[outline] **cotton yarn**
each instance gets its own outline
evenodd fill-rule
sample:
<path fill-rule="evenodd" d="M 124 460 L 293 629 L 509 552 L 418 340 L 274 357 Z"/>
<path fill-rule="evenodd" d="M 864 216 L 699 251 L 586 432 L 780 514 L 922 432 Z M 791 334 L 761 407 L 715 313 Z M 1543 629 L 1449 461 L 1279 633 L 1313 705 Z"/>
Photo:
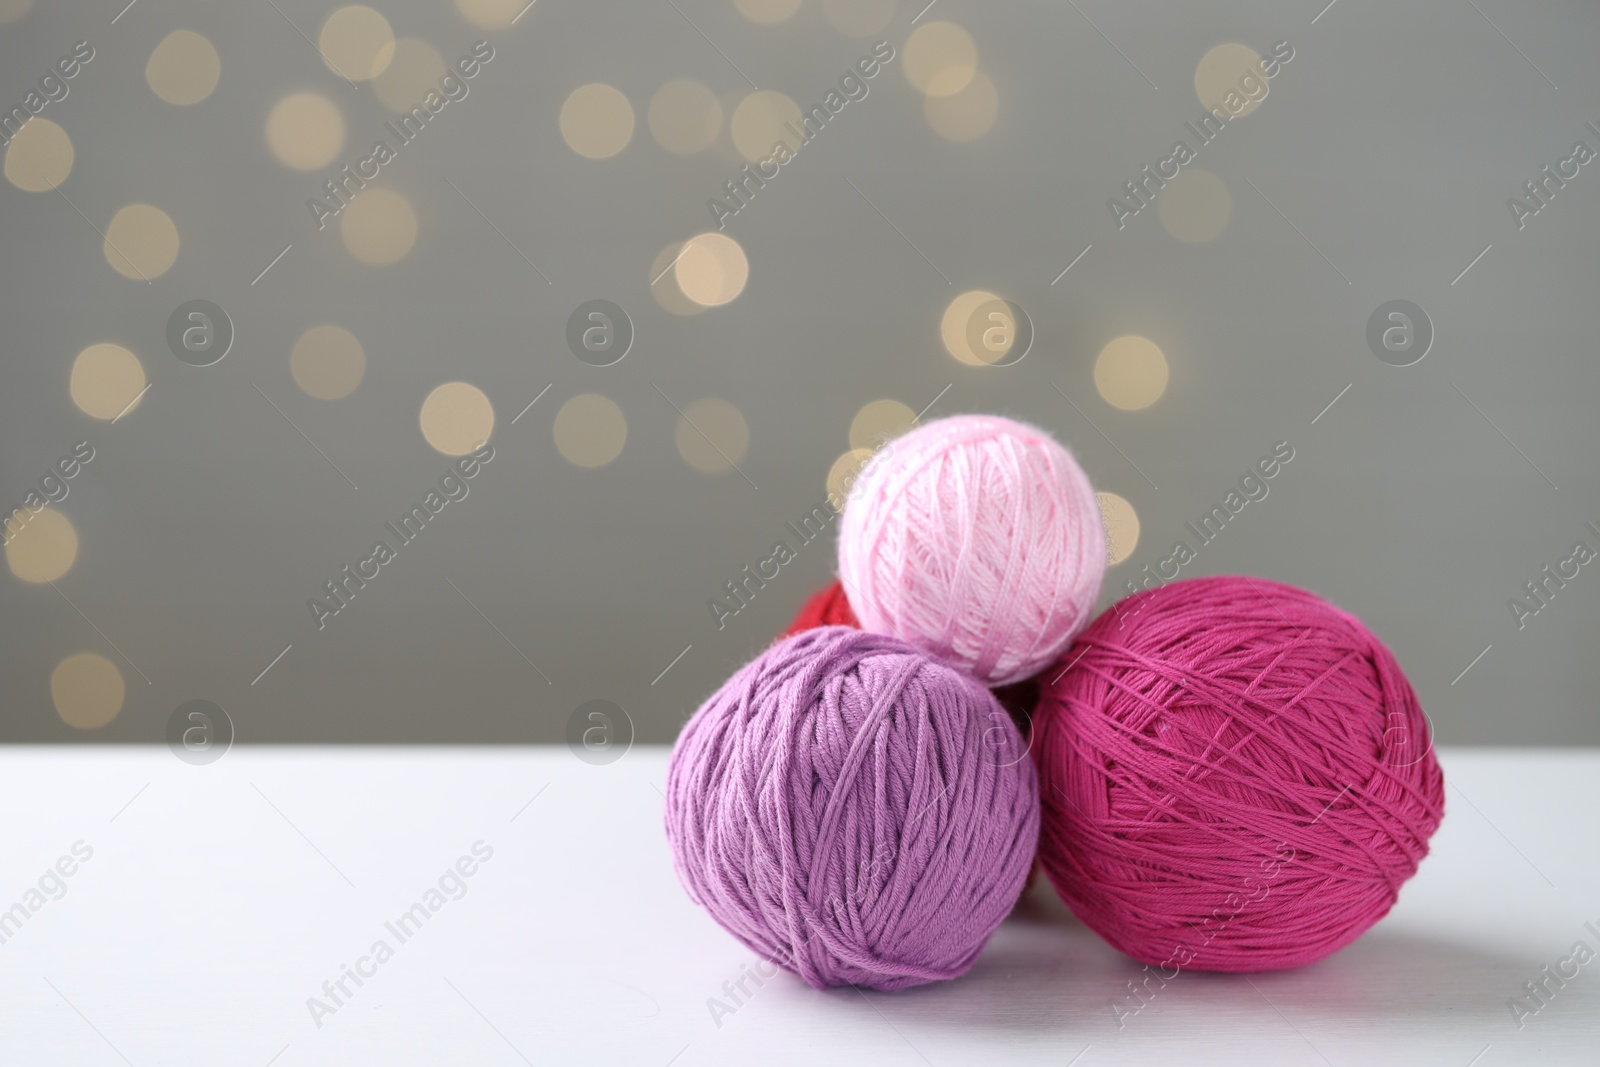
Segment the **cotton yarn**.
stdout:
<path fill-rule="evenodd" d="M 836 580 L 809 597 L 782 636 L 787 636 L 820 626 L 841 625 L 860 629 L 861 625 L 850 606 L 842 584 Z M 1010 715 L 1025 738 L 1029 736 L 1031 715 L 1038 701 L 1039 691 L 1035 679 L 1027 679 L 1020 682 L 995 688 L 993 694 Z"/>
<path fill-rule="evenodd" d="M 863 628 L 899 637 L 991 685 L 1003 685 L 1032 676 L 1058 657 L 1088 620 L 1102 582 L 1106 560 L 1105 536 L 1092 486 L 1072 456 L 1044 430 L 999 416 L 965 415 L 932 421 L 889 442 L 859 474 L 847 500 L 839 530 L 839 573 Z"/>
<path fill-rule="evenodd" d="M 1074 913 L 1115 947 L 1152 967 L 1261 972 L 1311 963 L 1347 945 L 1388 912 L 1424 854 L 1443 813 L 1443 781 L 1418 699 L 1388 649 L 1358 620 L 1308 592 L 1262 579 L 1220 577 L 1178 581 L 1129 597 L 1100 616 L 1080 637 L 1036 712 L 1034 747 L 1043 799 L 1040 859 L 1049 879 Z"/>
<path fill-rule="evenodd" d="M 818 988 L 845 985 L 892 990 L 953 978 L 967 971 L 1022 889 L 1037 842 L 1039 813 L 1036 775 L 1016 728 L 983 686 L 893 636 L 828 625 L 782 639 L 740 670 L 699 708 L 677 740 L 667 774 L 666 828 L 678 877 L 691 897 L 746 946 Z"/>
<path fill-rule="evenodd" d="M 787 636 L 822 626 L 839 625 L 860 629 L 860 623 L 850 606 L 841 583 L 836 580 L 818 591 L 808 598 L 788 627 L 781 636 Z"/>

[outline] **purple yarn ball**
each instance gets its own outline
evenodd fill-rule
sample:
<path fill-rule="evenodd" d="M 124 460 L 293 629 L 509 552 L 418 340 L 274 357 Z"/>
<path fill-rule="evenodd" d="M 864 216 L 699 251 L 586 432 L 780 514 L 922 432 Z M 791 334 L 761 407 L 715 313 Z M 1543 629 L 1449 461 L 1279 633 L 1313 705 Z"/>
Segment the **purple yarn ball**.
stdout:
<path fill-rule="evenodd" d="M 1038 787 L 1026 744 L 1009 716 L 982 684 L 891 636 L 831 625 L 784 638 L 744 667 L 704 703 L 683 730 L 670 759 L 666 795 L 666 828 L 678 877 L 691 897 L 746 946 L 818 988 L 848 984 L 889 991 L 958 977 L 970 968 L 989 937 L 1019 899 L 1034 855 L 1039 825 Z"/>

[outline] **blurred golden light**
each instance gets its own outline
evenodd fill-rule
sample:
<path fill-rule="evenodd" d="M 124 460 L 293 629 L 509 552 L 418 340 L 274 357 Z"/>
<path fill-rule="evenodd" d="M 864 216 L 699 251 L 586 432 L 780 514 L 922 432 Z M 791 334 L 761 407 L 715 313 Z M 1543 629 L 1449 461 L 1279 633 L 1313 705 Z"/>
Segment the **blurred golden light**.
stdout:
<path fill-rule="evenodd" d="M 704 306 L 720 306 L 730 302 L 743 292 L 748 278 L 748 261 L 740 244 L 726 235 L 714 232 L 705 232 L 689 239 L 677 261 L 674 269 L 679 288 L 688 299 Z"/>
<path fill-rule="evenodd" d="M 916 425 L 916 414 L 907 405 L 892 399 L 882 399 L 869 402 L 860 409 L 852 420 L 848 437 L 852 450 L 872 450 L 883 440 L 899 436 Z"/>
<path fill-rule="evenodd" d="M 565 459 L 577 466 L 588 468 L 598 468 L 611 463 L 622 451 L 626 441 L 628 429 L 626 420 L 620 408 L 610 399 L 602 395 L 590 393 L 574 396 L 561 406 L 554 421 L 552 433 L 558 450 Z"/>
<path fill-rule="evenodd" d="M 755 23 L 769 25 L 781 23 L 791 17 L 801 4 L 801 0 L 734 0 L 734 5 L 746 18 Z"/>
<path fill-rule="evenodd" d="M 110 723 L 123 707 L 126 690 L 120 671 L 111 661 L 97 654 L 85 652 L 71 655 L 60 661 L 50 676 L 52 700 L 59 716 L 68 725 L 78 729 L 95 729 Z"/>
<path fill-rule="evenodd" d="M 730 136 L 737 151 L 751 163 L 771 157 L 776 142 L 783 141 L 793 152 L 803 138 L 796 132 L 804 126 L 801 109 L 790 97 L 774 90 L 759 90 L 744 96 L 734 110 L 729 124 Z"/>
<path fill-rule="evenodd" d="M 963 90 L 977 73 L 977 50 L 971 37 L 965 29 L 949 21 L 933 21 L 922 25 L 911 34 L 904 47 L 904 72 L 912 85 L 928 96 L 948 96 Z"/>
<path fill-rule="evenodd" d="M 676 315 L 688 317 L 705 311 L 706 307 L 689 299 L 679 286 L 674 265 L 687 242 L 678 242 L 666 246 L 653 260 L 648 274 L 649 287 L 653 297 L 662 308 Z"/>
<path fill-rule="evenodd" d="M 75 156 L 73 145 L 64 129 L 48 119 L 37 117 L 28 120 L 15 135 L 7 148 L 4 161 L 4 175 L 16 188 L 32 192 L 48 191 L 60 185 L 71 172 Z"/>
<path fill-rule="evenodd" d="M 323 23 L 317 44 L 325 63 L 334 73 L 351 80 L 370 80 L 382 73 L 393 60 L 396 41 L 388 19 L 372 8 L 357 3 L 335 9 Z"/>
<path fill-rule="evenodd" d="M 427 41 L 414 38 L 403 38 L 395 43 L 391 61 L 373 80 L 374 91 L 384 105 L 396 112 L 407 112 L 420 105 L 430 91 L 438 91 L 439 82 L 448 71 L 440 52 Z"/>
<path fill-rule="evenodd" d="M 1237 43 L 1225 43 L 1208 50 L 1197 65 L 1194 85 L 1199 102 L 1208 110 L 1217 109 L 1233 118 L 1251 114 L 1265 98 L 1268 83 L 1258 54 L 1248 46 Z M 1240 82 L 1248 77 L 1261 84 L 1254 100 L 1249 99 L 1248 85 L 1242 87 Z"/>
<path fill-rule="evenodd" d="M 145 68 L 145 79 L 152 90 L 162 101 L 181 106 L 191 105 L 207 98 L 215 88 L 220 76 L 220 57 L 211 42 L 199 33 L 186 29 L 178 29 L 166 36 L 154 49 Z"/>
<path fill-rule="evenodd" d="M 629 101 L 621 91 L 605 83 L 589 83 L 574 90 L 568 95 L 560 110 L 559 126 L 563 139 L 574 152 L 588 159 L 607 159 L 621 152 L 631 140 L 635 125 L 635 116 Z"/>
<path fill-rule="evenodd" d="M 468 383 L 457 381 L 442 384 L 430 392 L 422 405 L 419 416 L 422 433 L 429 444 L 441 453 L 453 456 L 465 455 L 480 448 L 491 436 L 495 423 L 495 416 L 491 403 L 483 391 Z"/>
<path fill-rule="evenodd" d="M 512 23 L 530 4 L 529 0 L 456 0 L 456 5 L 461 14 L 476 27 L 486 30 L 502 30 L 508 28 Z"/>
<path fill-rule="evenodd" d="M 7 520 L 5 551 L 8 567 L 17 578 L 27 583 L 42 584 L 57 580 L 68 572 L 76 559 L 79 543 L 75 529 L 66 516 L 52 506 L 47 505 L 29 519 L 27 509 Z"/>
<path fill-rule="evenodd" d="M 1231 197 L 1225 183 L 1212 172 L 1190 167 L 1182 169 L 1177 177 L 1168 181 L 1157 202 L 1158 215 L 1163 226 L 1171 236 L 1184 243 L 1202 243 L 1213 239 L 1225 229 L 1231 214 Z"/>
<path fill-rule="evenodd" d="M 1140 531 L 1140 523 L 1136 512 L 1130 502 L 1117 494 L 1101 491 L 1096 494 L 1107 543 L 1107 566 L 1116 566 L 1131 556 L 1137 547 Z"/>
<path fill-rule="evenodd" d="M 33 0 L 0 0 L 0 26 L 19 20 L 28 13 L 32 6 Z"/>
<path fill-rule="evenodd" d="M 139 203 L 127 205 L 118 210 L 106 228 L 103 245 L 103 252 L 108 263 L 126 278 L 149 281 L 165 273 L 175 263 L 180 244 L 178 232 L 172 220 L 164 211 L 151 205 Z"/>
<path fill-rule="evenodd" d="M 957 92 L 942 96 L 929 95 L 924 97 L 924 111 L 926 119 L 937 134 L 947 140 L 958 143 L 972 141 L 987 133 L 997 117 L 999 104 L 998 95 L 993 82 L 980 71 L 976 71 L 967 85 Z"/>
<path fill-rule="evenodd" d="M 822 0 L 822 8 L 825 19 L 834 30 L 848 37 L 868 37 L 879 33 L 887 27 L 893 16 L 895 8 L 895 0 Z"/>
<path fill-rule="evenodd" d="M 986 303 L 1001 299 L 994 293 L 984 290 L 971 290 L 958 295 L 947 306 L 940 323 L 941 340 L 947 352 L 959 361 L 971 366 L 985 366 L 991 364 L 997 357 L 986 354 L 983 359 L 973 351 L 968 340 L 968 328 L 973 315 Z"/>
<path fill-rule="evenodd" d="M 677 155 L 690 155 L 704 150 L 714 143 L 721 129 L 722 107 L 715 94 L 705 85 L 692 79 L 681 78 L 665 82 L 652 98 L 647 111 L 648 126 L 653 137 L 661 147 Z"/>
<path fill-rule="evenodd" d="M 740 410 L 728 401 L 713 397 L 697 400 L 687 405 L 677 423 L 675 434 L 676 446 L 681 457 L 689 466 L 706 473 L 721 473 L 733 468 L 744 458 L 749 442 L 749 428 Z"/>
<path fill-rule="evenodd" d="M 340 216 L 341 239 L 352 255 L 363 263 L 378 266 L 393 264 L 405 256 L 415 243 L 418 227 L 417 217 L 409 201 L 399 193 L 387 188 L 368 188 L 352 200 Z"/>
<path fill-rule="evenodd" d="M 132 352 L 122 346 L 110 343 L 98 343 L 83 349 L 75 359 L 70 373 L 69 391 L 74 404 L 87 415 L 102 420 L 116 419 L 126 410 L 136 408 L 147 381 L 141 362 Z"/>
<path fill-rule="evenodd" d="M 860 472 L 873 457 L 872 450 L 861 448 L 852 448 L 839 456 L 831 466 L 826 479 L 826 491 L 829 504 L 836 507 L 841 511 Z"/>
<path fill-rule="evenodd" d="M 307 330 L 293 346 L 290 359 L 291 374 L 299 387 L 310 396 L 325 400 L 341 399 L 354 391 L 362 381 L 366 363 L 364 351 L 358 339 L 347 330 L 335 325 L 320 325 Z"/>
<path fill-rule="evenodd" d="M 1110 341 L 1099 354 L 1094 369 L 1095 386 L 1107 403 L 1122 410 L 1131 411 L 1144 409 L 1155 403 L 1164 393 L 1169 377 L 1168 364 L 1160 348 L 1147 338 L 1127 334 Z"/>
<path fill-rule="evenodd" d="M 300 92 L 284 97 L 270 111 L 266 127 L 266 136 L 271 153 L 282 164 L 296 170 L 309 171 L 320 169 L 333 161 L 345 144 L 346 130 L 344 118 L 336 106 L 324 96 L 311 92 Z"/>

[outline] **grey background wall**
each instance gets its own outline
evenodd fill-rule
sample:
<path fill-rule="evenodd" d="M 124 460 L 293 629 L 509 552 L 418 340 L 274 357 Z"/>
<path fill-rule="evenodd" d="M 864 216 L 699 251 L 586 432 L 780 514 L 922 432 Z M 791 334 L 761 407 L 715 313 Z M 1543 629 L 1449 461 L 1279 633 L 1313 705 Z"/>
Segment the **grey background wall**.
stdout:
<path fill-rule="evenodd" d="M 1540 206 L 1522 185 L 1600 141 L 1600 10 L 1578 3 L 1053 3 L 801 3 L 776 24 L 785 4 L 704 0 L 516 5 L 374 0 L 399 48 L 354 14 L 323 36 L 333 3 L 3 3 L 0 104 L 10 109 L 83 40 L 94 54 L 15 139 L 0 188 L 0 498 L 9 512 L 81 441 L 94 450 L 58 501 L 18 530 L 0 578 L 0 736 L 9 741 L 159 742 L 178 706 L 200 698 L 226 709 L 242 742 L 558 742 L 586 700 L 620 705 L 643 741 L 669 741 L 700 699 L 773 636 L 833 568 L 832 535 L 808 545 L 720 629 L 706 604 L 819 500 L 862 406 L 886 398 L 924 416 L 994 410 L 1049 426 L 1139 518 L 1138 545 L 1108 573 L 1107 605 L 1281 440 L 1295 457 L 1181 573 L 1247 572 L 1310 587 L 1363 617 L 1396 649 L 1445 743 L 1600 743 L 1600 567 L 1582 566 L 1540 606 L 1523 588 L 1586 544 L 1600 551 L 1595 290 L 1600 163 L 1583 165 Z M 737 143 L 768 139 L 755 87 L 810 108 L 881 39 L 896 56 L 725 225 L 749 269 L 741 289 L 720 258 L 708 202 L 746 161 Z M 414 100 L 451 65 L 481 40 L 494 55 L 323 229 L 306 202 L 389 133 L 390 99 Z M 428 493 L 483 428 L 494 458 L 322 628 L 307 604 Z M 950 302 L 973 289 L 996 294 L 1027 314 L 1033 343 L 990 366 L 953 358 L 939 328 Z M 1206 113 L 1196 90 L 1243 45 L 1265 56 L 1289 47 L 1262 101 L 1205 145 L 1184 126 Z M 1103 348 L 1125 334 L 1153 341 L 1169 370 L 1160 398 L 1136 411 L 1112 406 L 1094 373 Z M 635 337 L 619 363 L 594 367 L 568 347 L 568 317 L 592 299 L 623 308 Z M 222 308 L 235 335 L 223 359 L 196 367 L 168 345 L 168 318 L 194 299 Z M 1391 300 L 1410 300 L 1431 322 L 1432 343 L 1380 359 L 1368 342 L 1368 318 Z M 1109 201 L 1182 138 L 1196 158 L 1120 227 Z M 662 102 L 652 131 L 651 100 L 673 79 L 694 79 L 719 101 L 720 119 Z M 365 355 L 358 385 L 336 400 L 354 375 L 348 351 L 301 337 L 324 324 L 350 332 Z M 472 386 L 462 404 L 424 401 L 452 381 Z M 659 142 L 695 135 L 713 143 L 681 156 Z M 1517 220 L 1511 196 L 1541 210 Z"/>

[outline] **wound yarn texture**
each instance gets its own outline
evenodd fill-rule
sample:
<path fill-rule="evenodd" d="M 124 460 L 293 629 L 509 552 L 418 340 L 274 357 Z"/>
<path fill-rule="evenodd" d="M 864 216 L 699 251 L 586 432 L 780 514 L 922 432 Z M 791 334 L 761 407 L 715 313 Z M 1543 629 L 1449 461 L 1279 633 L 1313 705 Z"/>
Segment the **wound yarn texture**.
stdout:
<path fill-rule="evenodd" d="M 781 636 L 785 637 L 821 626 L 837 625 L 860 629 L 860 623 L 850 606 L 842 586 L 837 580 L 810 596 Z"/>
<path fill-rule="evenodd" d="M 1043 429 L 998 416 L 962 415 L 929 422 L 889 442 L 860 474 L 850 492 L 839 530 L 839 574 L 863 628 L 897 636 L 991 685 L 1003 685 L 1030 677 L 1055 660 L 1088 621 L 1104 576 L 1107 551 L 1101 518 L 1090 482 L 1072 456 Z"/>
<path fill-rule="evenodd" d="M 1219 577 L 1177 581 L 1120 601 L 1088 627 L 1045 686 L 1034 720 L 1034 748 L 1042 793 L 1041 865 L 1075 915 L 1120 950 L 1152 966 L 1243 972 L 1295 967 L 1325 957 L 1348 944 L 1387 913 L 1424 855 L 1443 814 L 1443 781 L 1422 707 L 1391 653 L 1360 621 L 1307 591 L 1260 579 Z"/>
<path fill-rule="evenodd" d="M 691 897 L 746 946 L 817 987 L 848 985 L 893 990 L 956 977 L 966 972 L 1021 892 L 1037 842 L 1039 816 L 1037 779 L 1022 736 L 985 687 L 892 636 L 827 625 L 782 639 L 741 669 L 700 707 L 682 732 L 670 758 L 666 794 L 666 827 L 678 877 Z"/>

